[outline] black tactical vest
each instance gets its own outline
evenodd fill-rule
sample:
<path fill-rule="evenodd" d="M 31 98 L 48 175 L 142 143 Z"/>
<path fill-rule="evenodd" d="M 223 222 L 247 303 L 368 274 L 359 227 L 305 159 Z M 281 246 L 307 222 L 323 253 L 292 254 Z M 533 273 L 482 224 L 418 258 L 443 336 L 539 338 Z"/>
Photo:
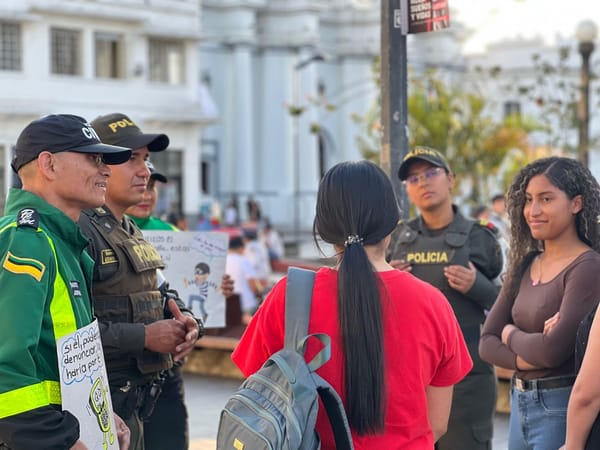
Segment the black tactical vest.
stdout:
<path fill-rule="evenodd" d="M 392 253 L 392 259 L 401 259 L 412 264 L 412 274 L 440 289 L 449 301 L 466 338 L 467 334 L 477 338 L 479 334 L 479 326 L 486 318 L 482 307 L 459 292 L 450 287 L 443 272 L 444 267 L 453 264 L 468 267 L 471 252 L 469 237 L 472 228 L 475 224 L 474 220 L 467 219 L 456 213 L 455 218 L 445 231 L 438 235 L 429 234 L 419 218 L 401 224 L 398 233 L 394 249 Z"/>
<path fill-rule="evenodd" d="M 163 299 L 157 287 L 157 269 L 164 269 L 164 263 L 155 248 L 145 240 L 140 230 L 126 217 L 122 226 L 110 212 L 103 208 L 83 211 L 80 222 L 84 231 L 92 241 L 95 249 L 95 262 L 93 286 L 93 294 L 95 314 L 100 322 L 142 323 L 148 324 L 164 318 Z M 144 350 L 140 356 L 123 355 L 116 357 L 106 356 L 107 369 L 111 372 L 130 369 L 136 367 L 143 374 L 149 374 L 170 368 L 172 364 L 171 354 L 162 354 Z"/>

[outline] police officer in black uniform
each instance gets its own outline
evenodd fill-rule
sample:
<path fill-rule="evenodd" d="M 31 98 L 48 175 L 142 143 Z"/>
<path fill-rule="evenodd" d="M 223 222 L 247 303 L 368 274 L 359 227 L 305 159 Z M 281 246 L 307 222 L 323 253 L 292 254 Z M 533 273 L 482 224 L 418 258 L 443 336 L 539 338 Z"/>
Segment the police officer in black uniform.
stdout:
<path fill-rule="evenodd" d="M 133 150 L 131 158 L 120 167 L 113 166 L 111 179 L 107 187 L 106 204 L 102 207 L 84 211 L 78 223 L 90 240 L 89 251 L 96 263 L 93 278 L 93 293 L 94 309 L 99 321 L 114 409 L 121 415 L 131 430 L 131 450 L 144 450 L 144 420 L 148 420 L 163 388 L 163 383 L 175 361 L 182 361 L 191 351 L 202 330 L 200 324 L 180 300 L 159 289 L 157 271 L 165 266 L 152 244 L 146 242 L 141 232 L 125 214 L 127 208 L 140 202 L 150 175 L 146 162 L 150 153 L 167 149 L 169 138 L 163 134 L 144 134 L 134 122 L 123 114 L 115 113 L 97 118 L 91 124 L 103 142 L 126 142 Z M 184 420 L 179 429 L 170 428 L 166 423 L 157 431 L 169 441 L 165 449 L 176 449 L 178 441 L 187 439 Z"/>
<path fill-rule="evenodd" d="M 453 204 L 451 191 L 454 183 L 454 176 L 444 156 L 436 150 L 426 147 L 416 147 L 406 155 L 399 169 L 398 175 L 403 182 L 410 200 L 419 209 L 420 215 L 407 222 L 401 222 L 395 232 L 391 255 L 391 264 L 398 269 L 410 271 L 419 278 L 439 288 L 448 299 L 457 317 L 474 363 L 474 367 L 464 380 L 455 386 L 447 433 L 436 444 L 437 450 L 490 450 L 491 446 L 497 389 L 494 367 L 479 359 L 478 348 L 481 325 L 485 318 L 485 311 L 491 307 L 497 297 L 500 286 L 495 280 L 502 270 L 502 254 L 496 236 L 497 230 L 490 222 L 466 219 Z"/>

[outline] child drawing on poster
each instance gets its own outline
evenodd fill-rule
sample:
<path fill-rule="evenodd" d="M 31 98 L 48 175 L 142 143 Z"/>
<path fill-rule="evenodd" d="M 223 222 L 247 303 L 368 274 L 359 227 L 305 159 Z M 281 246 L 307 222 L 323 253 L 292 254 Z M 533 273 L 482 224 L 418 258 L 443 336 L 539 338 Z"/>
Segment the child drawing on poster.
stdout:
<path fill-rule="evenodd" d="M 91 450 L 119 450 L 118 429 L 115 424 L 101 340 L 97 320 L 86 326 L 62 337 L 57 340 L 57 352 L 60 372 L 62 406 L 76 416 L 80 424 L 80 440 Z"/>
<path fill-rule="evenodd" d="M 182 231 L 175 233 L 163 230 L 144 230 L 144 235 L 147 241 L 153 244 L 165 264 L 163 273 L 171 288 L 177 291 L 181 299 L 197 318 L 202 320 L 207 328 L 225 327 L 225 307 L 226 303 L 220 286 L 222 277 L 225 272 L 228 238 L 226 233 L 209 231 L 205 232 Z"/>
<path fill-rule="evenodd" d="M 210 273 L 210 268 L 208 264 L 204 262 L 200 262 L 195 266 L 193 279 L 189 280 L 186 276 L 183 281 L 186 288 L 190 285 L 194 285 L 198 290 L 198 294 L 193 293 L 188 296 L 187 307 L 193 311 L 194 302 L 198 302 L 198 305 L 203 323 L 205 323 L 208 316 L 205 305 L 208 298 L 209 291 L 209 287 L 218 290 L 219 288 L 216 284 L 208 280 Z"/>
<path fill-rule="evenodd" d="M 99 427 L 103 435 L 103 449 L 107 449 L 110 444 L 114 443 L 115 439 L 115 436 L 111 428 L 110 416 L 111 417 L 109 405 L 107 399 L 107 392 L 102 383 L 102 378 L 98 377 L 93 384 L 90 392 L 89 403 L 97 419 Z"/>

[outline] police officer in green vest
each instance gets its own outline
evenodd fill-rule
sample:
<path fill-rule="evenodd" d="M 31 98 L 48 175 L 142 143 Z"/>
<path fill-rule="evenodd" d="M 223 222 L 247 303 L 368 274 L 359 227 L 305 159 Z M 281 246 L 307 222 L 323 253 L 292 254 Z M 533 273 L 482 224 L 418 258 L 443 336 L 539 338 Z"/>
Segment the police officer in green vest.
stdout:
<path fill-rule="evenodd" d="M 84 211 L 79 222 L 84 234 L 90 238 L 89 251 L 95 262 L 92 297 L 99 322 L 114 408 L 126 422 L 131 431 L 131 450 L 144 450 L 144 421 L 150 417 L 162 390 L 163 382 L 174 362 L 181 361 L 192 351 L 202 329 L 197 321 L 178 299 L 169 299 L 165 314 L 165 295 L 159 289 L 157 270 L 164 268 L 164 264 L 154 246 L 146 241 L 137 226 L 125 213 L 128 208 L 142 200 L 151 173 L 146 163 L 151 152 L 163 151 L 168 147 L 169 139 L 165 134 L 144 134 L 133 120 L 120 112 L 97 117 L 91 124 L 103 143 L 119 142 L 132 149 L 132 156 L 127 162 L 113 169 L 113 175 L 107 187 L 106 202 L 102 207 Z M 164 426 L 160 431 L 164 436 L 180 430 L 169 429 L 168 424 L 160 424 Z"/>
<path fill-rule="evenodd" d="M 93 319 L 90 288 L 93 261 L 85 251 L 87 241 L 77 224 L 82 209 L 99 206 L 104 203 L 107 181 L 111 174 L 110 164 L 120 164 L 130 159 L 130 149 L 101 144 L 94 131 L 84 118 L 72 115 L 59 114 L 46 116 L 30 123 L 18 136 L 12 167 L 22 181 L 22 189 L 10 189 L 5 214 L 0 221 L 0 448 L 62 450 L 87 448 L 80 440 L 79 422 L 70 412 L 61 409 L 61 393 L 56 344 L 57 339 L 91 323 Z M 122 421 L 116 417 L 119 442 L 122 449 L 128 448 L 129 432 Z"/>
<path fill-rule="evenodd" d="M 447 433 L 436 443 L 437 450 L 489 450 L 491 446 L 497 390 L 494 368 L 480 359 L 478 349 L 481 325 L 485 318 L 485 313 L 493 304 L 499 291 L 499 284 L 495 281 L 502 269 L 502 254 L 497 239 L 497 230 L 490 222 L 466 219 L 452 202 L 452 190 L 455 178 L 447 161 L 441 153 L 428 147 L 416 147 L 406 155 L 399 169 L 398 175 L 403 182 L 410 200 L 418 209 L 421 215 L 409 221 L 400 223 L 395 233 L 391 261 L 392 266 L 407 271 L 439 288 L 448 299 L 457 317 L 474 363 L 473 369 L 465 379 L 455 386 Z"/>
<path fill-rule="evenodd" d="M 135 223 L 141 230 L 157 230 L 180 231 L 176 226 L 153 215 L 157 204 L 158 196 L 157 182 L 164 183 L 168 183 L 168 178 L 163 174 L 157 171 L 152 162 L 149 159 L 146 164 L 150 172 L 150 177 L 141 202 L 128 208 L 126 213 Z"/>

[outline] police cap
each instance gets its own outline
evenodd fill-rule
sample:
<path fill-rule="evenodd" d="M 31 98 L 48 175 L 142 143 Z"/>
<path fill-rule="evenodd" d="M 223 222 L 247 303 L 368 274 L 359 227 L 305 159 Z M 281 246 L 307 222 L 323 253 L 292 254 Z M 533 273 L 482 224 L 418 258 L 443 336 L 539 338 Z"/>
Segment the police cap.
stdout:
<path fill-rule="evenodd" d="M 410 163 L 416 160 L 422 160 L 428 162 L 434 166 L 444 168 L 448 173 L 452 173 L 447 161 L 443 155 L 437 150 L 423 146 L 417 146 L 412 149 L 403 159 L 398 171 L 399 178 L 403 181 L 408 177 L 408 170 Z"/>

